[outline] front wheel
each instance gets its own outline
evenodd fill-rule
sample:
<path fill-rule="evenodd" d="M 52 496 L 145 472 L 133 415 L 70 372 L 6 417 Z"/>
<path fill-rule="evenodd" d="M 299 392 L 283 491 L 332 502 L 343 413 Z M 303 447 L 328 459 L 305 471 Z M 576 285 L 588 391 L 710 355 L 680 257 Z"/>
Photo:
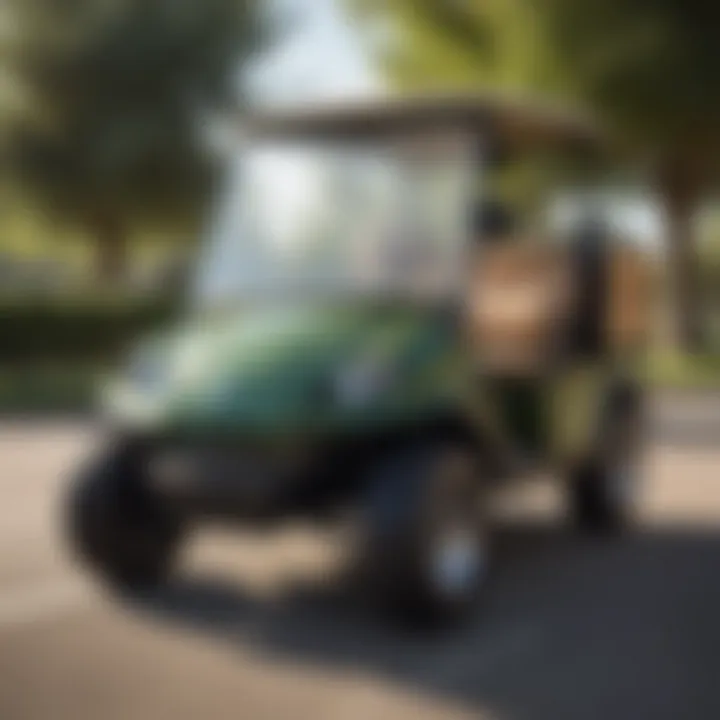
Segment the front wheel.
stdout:
<path fill-rule="evenodd" d="M 397 452 L 377 467 L 371 480 L 367 515 L 368 535 L 367 558 L 376 590 L 399 618 L 415 624 L 445 624 L 463 618 L 477 599 L 487 575 L 489 556 L 487 528 L 481 512 L 479 476 L 475 453 L 469 448 L 454 443 L 439 443 L 426 447 L 413 446 Z"/>
<path fill-rule="evenodd" d="M 70 544 L 78 557 L 117 589 L 135 589 L 155 585 L 164 579 L 170 569 L 181 534 L 180 522 L 164 508 L 143 484 L 142 464 L 127 451 L 117 451 L 108 453 L 89 465 L 77 478 L 68 499 L 66 521 Z"/>

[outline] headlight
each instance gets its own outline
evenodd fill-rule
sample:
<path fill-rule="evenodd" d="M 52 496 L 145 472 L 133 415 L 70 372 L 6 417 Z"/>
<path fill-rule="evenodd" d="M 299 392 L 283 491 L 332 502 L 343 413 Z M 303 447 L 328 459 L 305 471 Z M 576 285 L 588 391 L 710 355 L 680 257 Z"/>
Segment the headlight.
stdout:
<path fill-rule="evenodd" d="M 109 384 L 102 388 L 101 395 L 101 406 L 104 416 L 112 422 L 121 424 L 130 423 L 134 425 L 149 425 L 155 422 L 161 417 L 163 410 L 163 405 L 159 400 L 156 394 L 145 392 L 134 385 L 122 381 Z"/>
<path fill-rule="evenodd" d="M 126 375 L 126 380 L 141 391 L 155 394 L 160 393 L 171 385 L 181 385 L 191 382 L 204 372 L 206 358 L 202 347 L 197 345 L 186 345 L 168 353 L 154 352 L 149 348 L 140 349 L 135 355 L 131 356 Z"/>
<path fill-rule="evenodd" d="M 124 370 L 119 377 L 113 378 L 106 382 L 100 392 L 100 406 L 106 417 L 112 421 L 123 423 L 142 424 L 155 422 L 161 414 L 163 407 L 162 399 L 168 389 L 168 375 L 163 356 L 147 347 L 141 347 L 131 354 Z"/>
<path fill-rule="evenodd" d="M 337 402 L 348 407 L 362 407 L 372 402 L 390 387 L 394 374 L 389 362 L 385 359 L 372 356 L 361 358 L 338 371 L 334 380 L 334 394 Z"/>
<path fill-rule="evenodd" d="M 155 393 L 167 381 L 167 370 L 160 355 L 147 349 L 141 349 L 130 357 L 125 377 L 126 382 L 143 392 Z"/>

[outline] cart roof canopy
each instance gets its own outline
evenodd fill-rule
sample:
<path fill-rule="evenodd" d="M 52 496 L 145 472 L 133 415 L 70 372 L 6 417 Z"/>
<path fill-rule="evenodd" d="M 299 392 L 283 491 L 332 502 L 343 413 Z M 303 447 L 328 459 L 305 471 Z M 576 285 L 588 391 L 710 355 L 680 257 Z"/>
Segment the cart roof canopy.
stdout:
<path fill-rule="evenodd" d="M 537 147 L 555 147 L 568 150 L 597 150 L 604 142 L 597 125 L 588 118 L 556 107 L 495 95 L 461 95 L 437 95 L 303 106 L 295 109 L 260 112 L 243 118 L 242 125 L 251 135 L 300 138 L 362 139 L 397 133 L 421 131 L 436 128 L 462 129 L 486 138 L 504 149 L 522 150 Z"/>

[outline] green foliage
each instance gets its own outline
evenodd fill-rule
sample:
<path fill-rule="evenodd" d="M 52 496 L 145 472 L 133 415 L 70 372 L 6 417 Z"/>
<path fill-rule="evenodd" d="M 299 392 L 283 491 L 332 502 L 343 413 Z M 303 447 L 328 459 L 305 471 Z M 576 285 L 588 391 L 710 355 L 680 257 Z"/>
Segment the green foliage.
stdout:
<path fill-rule="evenodd" d="M 191 215 L 202 201 L 211 175 L 211 163 L 199 140 L 201 114 L 235 100 L 239 63 L 266 39 L 258 0 L 81 0 L 60 3 L 53 0 L 5 0 L 2 18 L 15 29 L 11 37 L 0 38 L 0 66 L 22 95 L 28 111 L 0 124 L 4 126 L 9 169 L 14 177 L 19 175 L 45 211 L 95 224 L 110 216 L 148 216 L 152 219 L 173 220 Z"/>
<path fill-rule="evenodd" d="M 436 2 L 432 0 L 350 0 L 351 4 L 371 17 L 383 16 L 391 22 L 390 42 L 380 49 L 380 58 L 392 79 L 400 85 L 414 87 L 472 85 L 558 94 L 588 102 L 621 138 L 651 152 L 693 154 L 694 160 L 718 161 L 720 113 L 720 94 L 715 87 L 720 69 L 720 54 L 717 50 L 718 7 L 704 0 L 499 0 Z"/>
<path fill-rule="evenodd" d="M 667 352 L 658 352 L 649 357 L 646 369 L 646 380 L 653 386 L 664 388 L 707 390 L 708 391 L 720 389 L 720 352 L 690 355 Z"/>
<path fill-rule="evenodd" d="M 60 412 L 86 412 L 93 408 L 101 375 L 97 366 L 73 363 L 64 365 L 44 364 L 40 365 L 0 366 L 0 414 L 15 414 Z"/>
<path fill-rule="evenodd" d="M 438 2 L 434 0 L 348 0 L 361 19 L 383 17 L 390 25 L 389 41 L 379 48 L 379 59 L 393 81 L 409 89 L 441 87 L 483 87 L 549 90 L 556 89 L 559 76 L 554 65 L 552 55 L 540 31 L 535 4 L 526 0 L 499 0 Z"/>
<path fill-rule="evenodd" d="M 171 300 L 136 300 L 100 298 L 84 298 L 75 300 L 37 300 L 33 301 L 9 299 L 0 301 L 0 335 L 3 339 L 0 354 L 0 366 L 34 364 L 107 362 L 116 359 L 136 337 L 168 322 L 174 316 L 176 303 Z"/>
<path fill-rule="evenodd" d="M 694 163 L 717 162 L 720 143 L 717 127 L 720 121 L 720 95 L 717 91 L 717 78 L 720 71 L 720 55 L 717 48 L 717 30 L 720 15 L 716 6 L 703 0 L 541 0 L 539 17 L 568 83 L 574 93 L 590 102 L 609 124 L 634 144 L 659 154 L 686 157 L 691 156 Z"/>

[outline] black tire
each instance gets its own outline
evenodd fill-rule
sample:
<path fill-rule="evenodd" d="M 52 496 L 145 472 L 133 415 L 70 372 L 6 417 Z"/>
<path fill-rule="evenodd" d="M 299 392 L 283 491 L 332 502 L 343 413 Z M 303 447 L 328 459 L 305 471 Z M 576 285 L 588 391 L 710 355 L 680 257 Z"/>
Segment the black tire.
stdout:
<path fill-rule="evenodd" d="M 465 618 L 477 599 L 487 574 L 487 533 L 481 510 L 479 476 L 475 453 L 465 446 L 449 443 L 438 443 L 423 447 L 418 446 L 406 447 L 382 461 L 372 474 L 367 502 L 365 559 L 372 586 L 385 606 L 398 619 L 414 626 L 444 626 Z M 458 559 L 457 578 L 443 577 L 436 564 L 446 542 L 457 544 L 460 552 Z M 452 475 L 447 472 L 454 463 L 455 469 Z M 456 539 L 447 533 L 458 533 Z"/>
<path fill-rule="evenodd" d="M 642 445 L 642 415 L 639 393 L 622 386 L 609 394 L 595 453 L 571 473 L 569 490 L 572 515 L 576 525 L 580 530 L 598 534 L 610 534 L 626 530 L 634 525 L 637 517 L 638 494 L 640 487 L 640 475 L 639 462 Z"/>
<path fill-rule="evenodd" d="M 91 464 L 80 473 L 71 491 L 67 508 L 67 529 L 71 546 L 80 559 L 117 590 L 137 590 L 157 585 L 166 577 L 171 567 L 181 535 L 181 523 L 158 503 L 143 484 L 140 464 L 126 451 L 110 452 Z"/>

